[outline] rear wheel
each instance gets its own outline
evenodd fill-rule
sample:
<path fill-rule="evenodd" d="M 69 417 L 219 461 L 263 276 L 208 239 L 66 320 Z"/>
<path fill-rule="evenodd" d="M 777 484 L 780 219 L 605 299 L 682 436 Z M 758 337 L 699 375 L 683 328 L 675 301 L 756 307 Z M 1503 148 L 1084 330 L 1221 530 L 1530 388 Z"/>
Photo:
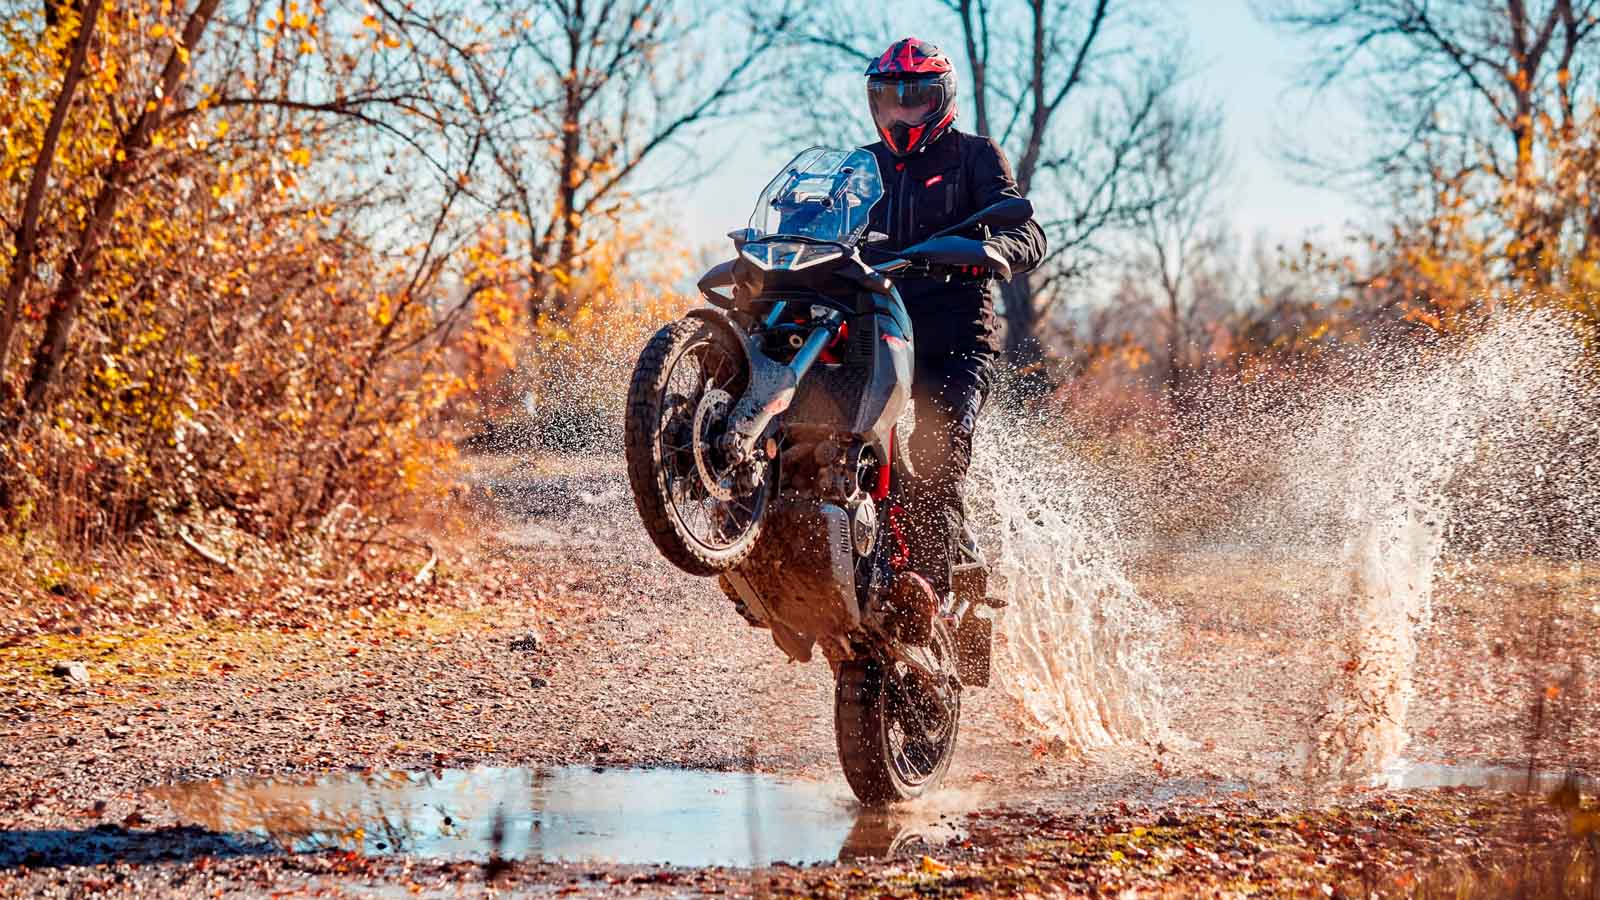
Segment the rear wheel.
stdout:
<path fill-rule="evenodd" d="M 835 728 L 840 761 L 848 783 L 863 804 L 874 805 L 914 799 L 939 785 L 954 754 L 959 723 L 960 695 L 953 638 L 944 620 L 935 618 L 927 650 L 937 663 L 938 677 L 930 677 L 902 662 L 872 658 L 842 662 L 836 675 Z"/>
<path fill-rule="evenodd" d="M 731 464 L 718 448 L 730 414 L 749 382 L 744 353 L 723 330 L 696 318 L 676 321 L 658 331 L 640 355 L 630 384 L 625 426 L 625 450 L 629 479 L 639 513 L 654 543 L 667 559 L 690 574 L 710 576 L 732 569 L 748 555 L 758 538 L 772 485 L 762 463 Z"/>

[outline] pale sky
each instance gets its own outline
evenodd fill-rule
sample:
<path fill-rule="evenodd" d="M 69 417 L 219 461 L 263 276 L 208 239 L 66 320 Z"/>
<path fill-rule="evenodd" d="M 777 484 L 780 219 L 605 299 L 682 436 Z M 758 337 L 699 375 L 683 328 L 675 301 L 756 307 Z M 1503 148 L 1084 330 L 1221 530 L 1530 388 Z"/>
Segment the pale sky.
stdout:
<path fill-rule="evenodd" d="M 1335 191 L 1295 182 L 1275 155 L 1282 130 L 1319 145 L 1335 146 L 1350 139 L 1339 127 L 1349 127 L 1355 117 L 1337 96 L 1322 96 L 1313 107 L 1302 94 L 1291 93 L 1303 47 L 1298 42 L 1255 20 L 1246 0 L 1175 0 L 1168 8 L 1186 20 L 1197 71 L 1187 90 L 1222 103 L 1226 141 L 1232 160 L 1232 176 L 1223 198 L 1226 214 L 1246 243 L 1259 234 L 1274 242 L 1293 243 L 1310 234 L 1330 241 L 1344 234 L 1348 224 L 1361 218 L 1361 210 L 1350 198 Z M 743 225 L 757 193 L 781 165 L 807 142 L 798 136 L 794 147 L 778 149 L 763 126 L 742 133 L 735 127 L 717 132 L 711 151 L 728 157 L 708 178 L 672 194 L 674 208 L 682 215 L 677 237 L 692 246 L 718 245 L 726 231 Z M 948 47 L 959 46 L 959 34 L 937 34 L 924 23 L 905 23 L 909 33 Z M 867 116 L 863 97 L 861 115 Z"/>

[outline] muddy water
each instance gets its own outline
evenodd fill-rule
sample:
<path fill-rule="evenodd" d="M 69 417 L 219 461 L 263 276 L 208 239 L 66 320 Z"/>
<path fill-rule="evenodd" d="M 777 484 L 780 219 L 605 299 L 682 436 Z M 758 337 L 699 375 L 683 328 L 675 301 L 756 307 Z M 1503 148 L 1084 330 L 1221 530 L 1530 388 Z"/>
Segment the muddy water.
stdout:
<path fill-rule="evenodd" d="M 918 806 L 888 812 L 863 810 L 843 786 L 747 773 L 566 767 L 545 769 L 489 768 L 443 771 L 329 775 L 311 779 L 251 779 L 179 784 L 153 792 L 184 818 L 216 832 L 266 837 L 291 853 L 341 847 L 371 855 L 405 854 L 429 858 L 484 859 L 496 854 L 509 859 L 647 864 L 752 866 L 778 862 L 805 863 L 887 856 L 939 847 L 963 837 L 960 812 L 937 796 Z"/>
<path fill-rule="evenodd" d="M 1471 765 L 1413 764 L 1402 761 L 1372 779 L 1373 786 L 1394 789 L 1417 789 L 1467 787 L 1510 793 L 1538 794 L 1549 793 L 1568 785 L 1575 787 L 1581 794 L 1594 795 L 1600 792 L 1600 780 L 1558 772 L 1531 770 L 1527 768 Z"/>

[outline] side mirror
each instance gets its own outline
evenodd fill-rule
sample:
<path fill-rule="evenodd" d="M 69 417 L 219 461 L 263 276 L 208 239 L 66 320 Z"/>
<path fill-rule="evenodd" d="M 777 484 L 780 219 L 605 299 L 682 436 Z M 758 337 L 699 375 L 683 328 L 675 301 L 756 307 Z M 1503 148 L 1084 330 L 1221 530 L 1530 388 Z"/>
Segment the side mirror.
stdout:
<path fill-rule="evenodd" d="M 961 222 L 937 233 L 932 237 L 937 237 L 958 234 L 980 226 L 991 228 L 1008 228 L 1020 226 L 1032 219 L 1034 210 L 1031 202 L 1025 198 L 1015 197 L 1008 197 L 980 210 Z"/>

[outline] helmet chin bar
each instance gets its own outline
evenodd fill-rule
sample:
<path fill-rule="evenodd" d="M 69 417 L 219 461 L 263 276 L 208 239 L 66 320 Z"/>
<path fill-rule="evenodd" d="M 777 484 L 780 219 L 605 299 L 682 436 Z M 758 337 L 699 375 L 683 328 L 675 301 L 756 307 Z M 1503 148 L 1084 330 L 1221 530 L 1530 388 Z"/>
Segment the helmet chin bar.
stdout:
<path fill-rule="evenodd" d="M 948 128 L 956 115 L 957 85 L 953 63 L 936 45 L 909 36 L 894 43 L 867 67 L 869 104 L 876 129 L 893 155 L 902 157 L 912 155 L 938 140 Z M 916 121 L 901 121 L 900 107 L 917 108 L 930 103 L 925 114 Z"/>

